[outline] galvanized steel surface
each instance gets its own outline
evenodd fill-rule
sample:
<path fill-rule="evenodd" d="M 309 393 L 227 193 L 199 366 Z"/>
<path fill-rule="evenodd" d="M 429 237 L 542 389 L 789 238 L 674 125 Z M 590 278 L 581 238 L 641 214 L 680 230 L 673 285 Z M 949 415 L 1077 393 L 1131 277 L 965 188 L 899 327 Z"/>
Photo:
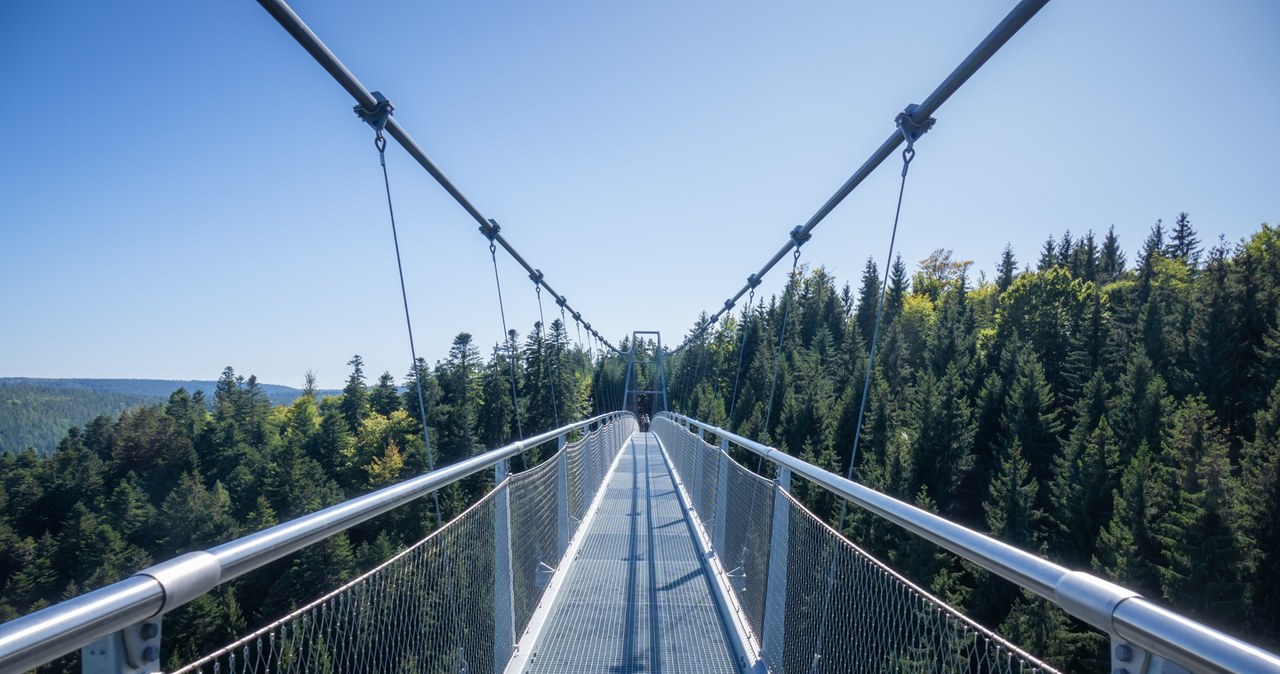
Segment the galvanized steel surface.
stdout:
<path fill-rule="evenodd" d="M 738 671 L 728 640 L 668 468 L 654 436 L 639 432 L 625 450 L 568 575 L 527 672 L 561 674 L 611 672 L 726 673 Z"/>

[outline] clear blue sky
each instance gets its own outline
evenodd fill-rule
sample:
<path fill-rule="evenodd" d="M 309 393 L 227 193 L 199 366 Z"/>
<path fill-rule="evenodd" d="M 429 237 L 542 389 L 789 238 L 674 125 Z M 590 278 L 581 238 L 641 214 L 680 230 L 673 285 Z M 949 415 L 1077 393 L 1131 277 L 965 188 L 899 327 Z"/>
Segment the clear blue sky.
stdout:
<path fill-rule="evenodd" d="M 76 2 L 11 2 L 0 5 L 0 317 L 0 376 L 215 378 L 226 364 L 271 383 L 299 385 L 310 368 L 324 387 L 340 386 L 352 353 L 364 355 L 370 375 L 407 372 L 409 359 L 381 180 L 371 134 L 351 113 L 352 101 L 255 2 Z M 993 2 L 704 2 L 347 2 L 296 0 L 294 8 L 365 83 L 396 101 L 398 119 L 463 191 L 594 325 L 615 342 L 633 329 L 656 329 L 677 343 L 703 309 L 716 310 L 892 131 L 895 113 L 926 96 L 1015 3 Z M 1047 235 L 1115 228 L 1131 258 L 1154 221 L 1188 210 L 1204 241 L 1234 240 L 1279 217 L 1280 4 L 1267 0 L 1055 0 L 937 113 L 938 125 L 920 144 L 907 187 L 899 244 L 909 263 L 943 247 L 989 271 L 1008 241 L 1021 262 L 1033 261 Z M 501 333 L 486 242 L 466 215 L 394 144 L 388 155 L 419 353 L 435 362 L 458 331 L 471 331 L 485 352 Z M 897 161 L 882 168 L 816 230 L 801 259 L 855 282 L 868 255 L 883 259 L 896 191 Z M 538 316 L 531 285 L 509 259 L 500 258 L 509 322 L 524 334 Z M 782 287 L 781 269 L 765 283 L 766 294 Z"/>

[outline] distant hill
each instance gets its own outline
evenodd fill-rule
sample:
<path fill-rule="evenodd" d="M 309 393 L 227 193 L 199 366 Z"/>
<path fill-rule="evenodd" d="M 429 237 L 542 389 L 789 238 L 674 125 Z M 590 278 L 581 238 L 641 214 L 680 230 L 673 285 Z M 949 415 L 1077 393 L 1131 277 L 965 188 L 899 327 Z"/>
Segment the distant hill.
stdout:
<path fill-rule="evenodd" d="M 202 391 L 211 403 L 217 382 L 212 380 L 87 379 L 0 378 L 0 452 L 20 452 L 30 447 L 42 454 L 51 453 L 70 428 L 83 425 L 99 415 L 114 417 L 134 406 L 165 402 L 173 391 L 183 387 L 189 392 Z M 301 395 L 302 390 L 280 385 L 260 384 L 270 400 L 274 405 L 288 405 Z M 320 395 L 335 395 L 341 391 L 320 391 Z"/>

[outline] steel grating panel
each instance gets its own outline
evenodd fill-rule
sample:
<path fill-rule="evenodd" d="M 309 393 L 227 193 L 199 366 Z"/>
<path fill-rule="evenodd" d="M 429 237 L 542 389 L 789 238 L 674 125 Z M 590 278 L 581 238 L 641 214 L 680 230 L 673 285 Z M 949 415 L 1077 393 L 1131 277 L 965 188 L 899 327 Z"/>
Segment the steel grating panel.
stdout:
<path fill-rule="evenodd" d="M 560 674 L 666 672 L 671 674 L 737 672 L 732 652 L 669 470 L 653 435 L 637 433 L 623 454 L 566 580 L 527 672 Z"/>

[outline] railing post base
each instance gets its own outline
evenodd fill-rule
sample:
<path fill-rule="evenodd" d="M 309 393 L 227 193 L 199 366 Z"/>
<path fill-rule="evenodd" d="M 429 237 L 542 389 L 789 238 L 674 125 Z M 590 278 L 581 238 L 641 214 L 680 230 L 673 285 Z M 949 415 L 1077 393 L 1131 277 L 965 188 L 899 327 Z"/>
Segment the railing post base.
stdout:
<path fill-rule="evenodd" d="M 157 616 L 96 640 L 81 649 L 81 670 L 83 674 L 142 674 L 160 671 L 161 616 Z"/>

